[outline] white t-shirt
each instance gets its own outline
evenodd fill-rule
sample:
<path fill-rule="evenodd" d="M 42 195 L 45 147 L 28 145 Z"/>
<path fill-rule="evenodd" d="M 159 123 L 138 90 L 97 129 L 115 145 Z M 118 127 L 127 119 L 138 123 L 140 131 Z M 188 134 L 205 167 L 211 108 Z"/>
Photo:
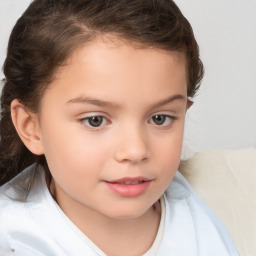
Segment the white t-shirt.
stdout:
<path fill-rule="evenodd" d="M 93 256 L 101 256 L 106 255 L 88 238 L 73 224 L 60 208 L 52 197 L 46 184 L 44 171 L 41 166 L 35 172 L 35 164 L 26 169 L 11 181 L 0 187 L 0 256 L 76 256 L 80 255 Z M 220 221 L 198 196 L 181 174 L 177 172 L 173 180 L 161 199 L 161 219 L 158 232 L 152 247 L 142 256 L 237 256 L 238 254 L 230 236 L 226 229 Z"/>

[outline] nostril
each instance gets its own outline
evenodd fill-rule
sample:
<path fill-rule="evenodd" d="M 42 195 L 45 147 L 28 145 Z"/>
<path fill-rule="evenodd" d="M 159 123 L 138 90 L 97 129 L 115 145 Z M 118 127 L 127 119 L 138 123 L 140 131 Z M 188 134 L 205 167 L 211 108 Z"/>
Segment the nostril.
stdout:
<path fill-rule="evenodd" d="M 116 152 L 115 157 L 117 161 L 122 162 L 128 162 L 135 163 L 144 162 L 148 160 L 148 157 L 146 151 L 144 152 L 136 152 L 122 151 L 118 151 L 120 152 Z"/>

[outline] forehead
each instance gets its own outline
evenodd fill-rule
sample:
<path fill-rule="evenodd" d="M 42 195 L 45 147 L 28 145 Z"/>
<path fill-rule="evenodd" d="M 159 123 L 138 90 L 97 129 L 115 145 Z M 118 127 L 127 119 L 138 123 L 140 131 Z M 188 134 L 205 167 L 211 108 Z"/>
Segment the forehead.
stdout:
<path fill-rule="evenodd" d="M 101 37 L 101 38 L 94 40 L 90 43 L 76 49 L 68 59 L 66 68 L 77 66 L 91 68 L 103 68 L 104 66 L 110 68 L 112 66 L 118 71 L 125 66 L 128 67 L 127 72 L 133 67 L 139 67 L 139 70 L 143 69 L 148 70 L 153 67 L 155 73 L 159 72 L 160 67 L 164 72 L 166 68 L 170 73 L 174 66 L 178 69 L 186 70 L 186 58 L 185 53 L 176 51 L 169 51 L 153 47 L 148 47 L 138 43 L 120 39 L 113 37 Z M 66 72 L 65 66 L 63 72 Z"/>
<path fill-rule="evenodd" d="M 109 35 L 111 36 L 102 36 L 97 38 L 89 43 L 78 48 L 74 50 L 69 59 L 71 61 L 78 58 L 81 53 L 85 56 L 86 55 L 92 57 L 97 54 L 103 54 L 105 55 L 110 54 L 113 58 L 118 57 L 124 57 L 128 60 L 135 56 L 139 58 L 139 57 L 148 58 L 148 60 L 152 60 L 154 57 L 156 61 L 175 62 L 186 66 L 186 57 L 185 52 L 179 51 L 170 51 L 159 48 L 155 46 L 150 46 L 140 43 L 126 40 L 126 39 L 119 38 Z"/>
<path fill-rule="evenodd" d="M 183 53 L 175 52 L 169 52 L 161 49 L 150 47 L 143 47 L 122 41 L 104 40 L 98 40 L 75 50 L 68 60 L 65 66 L 59 69 L 56 78 L 51 85 L 50 88 L 58 89 L 62 92 L 66 92 L 69 98 L 75 98 L 90 94 L 94 97 L 97 95 L 110 98 L 110 100 L 115 100 L 122 94 L 136 96 L 136 93 L 140 93 L 145 98 L 149 93 L 154 94 L 160 98 L 167 94 L 182 94 L 186 97 L 187 83 L 186 60 Z"/>

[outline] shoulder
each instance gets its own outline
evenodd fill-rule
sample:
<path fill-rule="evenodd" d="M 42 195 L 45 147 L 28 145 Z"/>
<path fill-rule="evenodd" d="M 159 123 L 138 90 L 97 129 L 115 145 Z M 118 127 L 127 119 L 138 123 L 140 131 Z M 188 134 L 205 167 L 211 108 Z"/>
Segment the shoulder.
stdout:
<path fill-rule="evenodd" d="M 59 238 L 58 233 L 56 229 L 61 227 L 56 224 L 58 221 L 57 211 L 53 201 L 48 190 L 45 179 L 44 171 L 41 166 L 32 165 L 26 169 L 12 180 L 4 185 L 0 189 L 0 255 L 38 256 L 49 255 L 64 255 L 62 250 L 55 241 Z M 55 224 L 55 228 L 51 226 Z M 16 253 L 12 254 L 13 250 Z"/>
<path fill-rule="evenodd" d="M 40 204 L 40 194 L 43 190 L 39 187 L 35 188 L 35 183 L 38 183 L 41 177 L 40 171 L 36 175 L 36 166 L 32 165 L 23 171 L 9 182 L 5 184 L 0 187 L 0 239 L 0 256 L 5 247 L 6 248 L 11 251 L 12 243 L 15 241 L 12 239 L 30 228 L 33 224 L 33 209 L 37 208 L 38 204 Z"/>
<path fill-rule="evenodd" d="M 171 230 L 170 226 L 174 227 L 178 226 L 177 232 L 179 233 L 181 241 L 183 236 L 187 237 L 188 234 L 191 238 L 192 242 L 194 238 L 194 248 L 203 255 L 221 255 L 238 255 L 234 244 L 228 231 L 219 219 L 214 213 L 203 201 L 193 189 L 180 172 L 177 172 L 173 180 L 167 189 L 165 193 L 166 208 L 168 213 L 169 223 L 167 228 Z"/>
<path fill-rule="evenodd" d="M 91 248 L 88 242 L 80 235 L 78 235 L 73 226 L 58 206 L 52 197 L 48 189 L 45 179 L 44 171 L 40 165 L 38 169 L 31 165 L 30 167 L 26 169 L 18 176 L 11 181 L 0 188 L 0 255 L 38 256 L 49 255 L 97 255 Z"/>
<path fill-rule="evenodd" d="M 33 175 L 35 169 L 31 166 L 23 171 L 15 177 L 10 181 L 0 187 L 0 205 L 2 210 L 1 210 L 0 214 L 1 218 L 6 212 L 9 212 L 17 210 L 17 208 L 23 208 L 23 206 L 26 202 L 29 193 Z"/>
<path fill-rule="evenodd" d="M 43 186 L 38 186 L 43 175 L 42 167 L 33 164 L 25 169 L 10 181 L 0 187 L 0 205 L 4 206 L 8 209 L 14 207 L 19 207 L 33 200 L 33 195 L 41 191 Z"/>

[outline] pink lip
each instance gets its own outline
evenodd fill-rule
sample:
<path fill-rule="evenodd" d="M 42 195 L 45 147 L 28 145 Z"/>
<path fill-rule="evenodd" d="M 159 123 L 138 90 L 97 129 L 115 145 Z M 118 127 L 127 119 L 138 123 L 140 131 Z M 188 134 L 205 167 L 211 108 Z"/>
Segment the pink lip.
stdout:
<path fill-rule="evenodd" d="M 105 181 L 106 185 L 114 192 L 119 195 L 127 197 L 133 197 L 141 195 L 147 189 L 150 184 L 151 180 L 147 179 L 149 178 L 141 177 L 127 177 L 117 180 Z M 123 184 L 125 183 L 133 183 L 131 184 Z"/>

